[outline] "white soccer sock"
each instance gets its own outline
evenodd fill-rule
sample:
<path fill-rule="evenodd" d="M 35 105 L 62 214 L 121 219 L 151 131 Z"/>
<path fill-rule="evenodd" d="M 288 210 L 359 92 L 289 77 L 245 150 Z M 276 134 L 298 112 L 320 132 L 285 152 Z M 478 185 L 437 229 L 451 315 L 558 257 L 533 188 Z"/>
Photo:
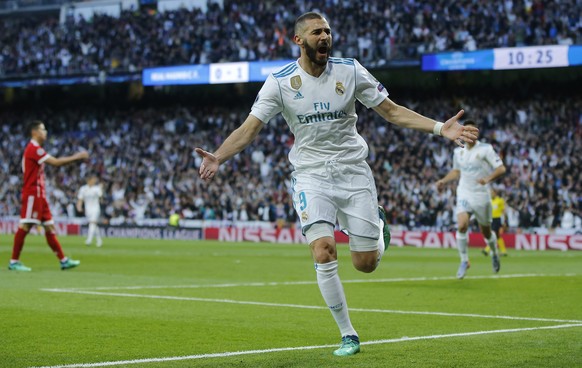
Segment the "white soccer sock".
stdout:
<path fill-rule="evenodd" d="M 95 234 L 97 242 L 98 243 L 102 242 L 101 241 L 100 229 L 99 226 L 98 227 L 96 223 L 95 225 Z"/>
<path fill-rule="evenodd" d="M 88 230 L 88 236 L 86 242 L 87 244 L 91 244 L 92 242 L 93 237 L 95 232 L 96 224 L 92 223 L 89 223 Z"/>
<path fill-rule="evenodd" d="M 487 244 L 490 248 L 492 255 L 496 255 L 497 253 L 497 238 L 495 233 L 491 231 L 491 235 L 489 239 L 485 239 Z"/>
<path fill-rule="evenodd" d="M 456 238 L 457 246 L 461 260 L 462 262 L 466 262 L 469 261 L 468 250 L 468 244 L 467 237 L 468 239 L 467 233 L 462 233 L 458 231 L 456 233 Z"/>
<path fill-rule="evenodd" d="M 332 314 L 340 330 L 342 337 L 348 335 L 357 335 L 357 334 L 352 325 L 349 317 L 347 304 L 343 288 L 338 273 L 338 260 L 323 264 L 317 263 L 315 265 L 318 284 L 322 295 Z"/>
<path fill-rule="evenodd" d="M 379 222 L 380 230 L 380 236 L 378 242 L 378 254 L 376 266 L 379 264 L 382 258 L 385 251 L 384 233 L 383 231 L 384 227 L 384 223 L 380 218 Z"/>

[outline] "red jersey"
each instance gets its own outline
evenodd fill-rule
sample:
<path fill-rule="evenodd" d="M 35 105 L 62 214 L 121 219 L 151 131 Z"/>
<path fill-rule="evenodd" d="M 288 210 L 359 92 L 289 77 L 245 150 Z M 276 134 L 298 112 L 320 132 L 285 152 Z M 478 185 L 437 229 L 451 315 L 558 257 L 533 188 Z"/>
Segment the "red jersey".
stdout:
<path fill-rule="evenodd" d="M 45 185 L 44 162 L 51 157 L 35 140 L 31 140 L 25 148 L 22 161 L 23 177 L 23 186 L 22 193 L 23 197 L 26 196 L 32 195 L 37 197 L 46 198 Z"/>

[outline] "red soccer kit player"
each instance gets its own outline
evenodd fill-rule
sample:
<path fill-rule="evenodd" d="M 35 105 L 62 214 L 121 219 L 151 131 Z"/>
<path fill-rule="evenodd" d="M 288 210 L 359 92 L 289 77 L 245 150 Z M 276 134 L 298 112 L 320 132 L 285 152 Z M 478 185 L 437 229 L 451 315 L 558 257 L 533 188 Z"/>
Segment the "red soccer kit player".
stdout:
<path fill-rule="evenodd" d="M 52 217 L 46 198 L 44 163 L 51 156 L 32 138 L 25 149 L 22 160 L 23 180 L 21 216 L 20 222 L 25 223 L 49 225 L 54 223 Z"/>
<path fill-rule="evenodd" d="M 47 136 L 47 131 L 42 121 L 33 121 L 28 127 L 31 136 L 31 140 L 26 147 L 22 159 L 23 180 L 21 216 L 19 227 L 15 235 L 12 256 L 9 266 L 9 270 L 22 271 L 31 271 L 29 267 L 24 266 L 19 260 L 25 238 L 33 225 L 42 225 L 45 229 L 45 235 L 48 244 L 61 262 L 61 269 L 68 269 L 76 266 L 81 262 L 69 259 L 64 254 L 62 248 L 55 234 L 54 223 L 46 197 L 44 165 L 49 164 L 55 166 L 59 166 L 87 158 L 88 152 L 79 152 L 71 156 L 56 158 L 50 155 L 41 147 Z"/>

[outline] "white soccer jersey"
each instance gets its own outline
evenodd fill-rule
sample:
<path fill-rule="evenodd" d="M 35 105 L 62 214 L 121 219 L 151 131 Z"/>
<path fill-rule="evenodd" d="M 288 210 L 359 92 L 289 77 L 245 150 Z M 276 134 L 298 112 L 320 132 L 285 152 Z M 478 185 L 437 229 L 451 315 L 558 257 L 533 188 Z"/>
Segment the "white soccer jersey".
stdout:
<path fill-rule="evenodd" d="M 320 166 L 326 162 L 333 161 L 344 163 L 364 162 L 368 155 L 368 145 L 356 130 L 357 115 L 354 107 L 356 99 L 369 108 L 379 105 L 388 95 L 386 90 L 356 59 L 338 58 L 329 58 L 325 71 L 317 78 L 308 74 L 302 69 L 297 61 L 289 64 L 269 76 L 259 93 L 251 110 L 251 114 L 266 124 L 280 111 L 295 137 L 295 142 L 289 154 L 289 160 L 296 170 Z"/>
<path fill-rule="evenodd" d="M 467 145 L 465 148 L 457 147 L 454 152 L 453 169 L 460 170 L 460 178 L 457 190 L 457 196 L 460 198 L 474 197 L 490 201 L 490 192 L 489 185 L 482 185 L 478 183 L 478 180 L 488 175 L 495 169 L 503 164 L 500 158 L 493 148 L 490 144 L 477 141 L 477 142 L 470 150 Z"/>
<path fill-rule="evenodd" d="M 90 185 L 83 185 L 80 189 L 78 195 L 78 199 L 83 200 L 85 207 L 85 212 L 95 212 L 100 210 L 100 205 L 99 200 L 103 195 L 102 190 L 100 185 L 88 186 Z"/>

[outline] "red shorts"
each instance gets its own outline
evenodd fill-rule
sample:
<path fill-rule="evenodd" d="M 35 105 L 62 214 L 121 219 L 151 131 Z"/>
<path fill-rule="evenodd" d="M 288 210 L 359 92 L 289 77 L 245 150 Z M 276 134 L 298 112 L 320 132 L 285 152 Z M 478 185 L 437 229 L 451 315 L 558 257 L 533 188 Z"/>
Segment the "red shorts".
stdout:
<path fill-rule="evenodd" d="M 33 195 L 26 195 L 22 195 L 21 217 L 20 222 L 23 223 L 27 223 L 42 224 L 49 225 L 53 223 L 52 215 L 46 198 Z"/>

